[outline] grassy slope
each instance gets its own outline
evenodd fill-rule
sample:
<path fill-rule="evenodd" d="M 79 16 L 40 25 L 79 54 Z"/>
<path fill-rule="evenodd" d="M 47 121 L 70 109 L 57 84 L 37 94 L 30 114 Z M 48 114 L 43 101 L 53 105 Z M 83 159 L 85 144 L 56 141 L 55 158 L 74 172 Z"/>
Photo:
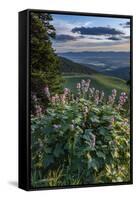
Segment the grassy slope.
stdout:
<path fill-rule="evenodd" d="M 118 94 L 123 91 L 126 92 L 128 92 L 128 86 L 127 86 L 125 81 L 119 78 L 115 77 L 108 76 L 100 74 L 85 75 L 85 74 L 71 74 L 66 75 L 66 73 L 64 76 L 65 80 L 64 87 L 68 87 L 69 88 L 74 92 L 76 91 L 76 89 L 75 87 L 77 82 L 80 82 L 83 78 L 84 80 L 89 79 L 91 79 L 92 82 L 91 83 L 92 86 L 90 87 L 95 87 L 96 89 L 103 90 L 107 95 L 111 94 L 111 90 L 115 88 L 116 89 L 118 90 Z"/>

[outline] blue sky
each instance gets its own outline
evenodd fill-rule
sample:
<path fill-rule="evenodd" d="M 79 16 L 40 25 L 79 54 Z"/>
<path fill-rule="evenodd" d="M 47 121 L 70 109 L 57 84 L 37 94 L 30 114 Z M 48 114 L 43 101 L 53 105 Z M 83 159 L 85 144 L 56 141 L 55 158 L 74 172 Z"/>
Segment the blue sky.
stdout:
<path fill-rule="evenodd" d="M 53 14 L 52 17 L 53 17 L 53 21 L 51 22 L 54 26 L 56 30 L 56 38 L 53 42 L 53 46 L 56 50 L 56 52 L 67 52 L 71 51 L 75 52 L 82 51 L 130 51 L 130 29 L 129 24 L 130 26 L 130 20 L 125 18 L 117 18 L 103 17 L 83 16 L 67 15 Z"/>

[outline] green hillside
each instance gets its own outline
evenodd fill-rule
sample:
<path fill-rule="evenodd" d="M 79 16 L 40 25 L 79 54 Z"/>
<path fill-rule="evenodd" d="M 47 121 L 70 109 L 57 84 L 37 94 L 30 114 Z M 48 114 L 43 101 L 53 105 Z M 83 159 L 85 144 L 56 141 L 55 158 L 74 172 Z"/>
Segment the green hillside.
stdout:
<path fill-rule="evenodd" d="M 59 57 L 60 61 L 60 69 L 62 73 L 65 80 L 64 85 L 64 87 L 70 88 L 73 92 L 76 92 L 76 85 L 79 81 L 80 83 L 82 79 L 87 80 L 87 79 L 91 79 L 91 82 L 92 86 L 90 87 L 93 87 L 99 90 L 103 90 L 107 96 L 111 94 L 111 90 L 115 88 L 118 92 L 118 94 L 121 92 L 128 92 L 128 87 L 125 80 L 121 79 L 117 77 L 110 76 L 101 74 L 90 68 L 85 66 L 82 64 L 76 63 L 68 59 L 61 57 Z"/>
<path fill-rule="evenodd" d="M 128 92 L 128 86 L 126 85 L 126 81 L 123 80 L 119 78 L 115 77 L 108 76 L 100 74 L 85 75 L 85 74 L 71 74 L 66 75 L 65 73 L 64 78 L 65 80 L 64 87 L 68 87 L 69 88 L 74 92 L 76 91 L 76 83 L 81 82 L 82 79 L 87 80 L 87 79 L 91 79 L 91 87 L 93 87 L 97 89 L 102 90 L 104 91 L 106 95 L 110 95 L 111 94 L 111 90 L 115 88 L 118 92 L 118 95 L 121 92 Z"/>
<path fill-rule="evenodd" d="M 60 71 L 63 73 L 71 73 L 86 74 L 90 74 L 88 75 L 92 74 L 97 73 L 94 69 L 92 69 L 89 67 L 85 66 L 82 64 L 77 63 L 65 58 L 61 57 L 59 57 L 60 61 Z"/>

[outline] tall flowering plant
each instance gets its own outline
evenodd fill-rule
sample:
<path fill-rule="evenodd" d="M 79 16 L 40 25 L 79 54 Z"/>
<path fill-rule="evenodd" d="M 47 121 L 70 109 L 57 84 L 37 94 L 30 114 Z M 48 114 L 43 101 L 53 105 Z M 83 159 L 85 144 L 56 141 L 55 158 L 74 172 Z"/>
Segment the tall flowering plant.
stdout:
<path fill-rule="evenodd" d="M 76 83 L 77 94 L 73 94 L 68 88 L 64 88 L 64 92 L 61 94 L 51 95 L 48 87 L 45 88 L 45 94 L 49 100 L 49 107 L 44 111 L 38 106 L 36 96 L 35 99 L 35 107 L 36 111 L 34 116 L 31 118 L 32 140 L 31 153 L 32 151 L 32 171 L 33 183 L 34 185 L 39 184 L 46 186 L 52 185 L 57 186 L 63 185 L 82 184 L 105 183 L 129 181 L 130 176 L 129 172 L 130 164 L 130 137 L 129 118 L 127 114 L 126 107 L 128 103 L 128 98 L 127 94 L 123 92 L 117 97 L 117 90 L 113 89 L 109 97 L 105 96 L 104 91 L 100 91 L 92 87 L 91 86 L 91 80 L 82 80 L 81 83 Z"/>

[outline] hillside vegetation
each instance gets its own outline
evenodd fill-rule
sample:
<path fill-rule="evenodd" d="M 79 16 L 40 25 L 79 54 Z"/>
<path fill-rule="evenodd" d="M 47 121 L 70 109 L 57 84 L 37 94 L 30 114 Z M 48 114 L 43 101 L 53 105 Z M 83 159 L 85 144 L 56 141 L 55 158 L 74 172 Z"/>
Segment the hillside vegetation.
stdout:
<path fill-rule="evenodd" d="M 126 81 L 123 80 L 119 78 L 106 76 L 107 75 L 98 74 L 98 73 L 96 74 L 89 75 L 85 74 L 65 74 L 64 77 L 65 81 L 64 83 L 64 87 L 68 87 L 69 88 L 74 92 L 76 91 L 75 84 L 83 79 L 85 80 L 90 79 L 92 80 L 92 85 L 97 89 L 102 90 L 108 95 L 110 94 L 112 89 L 116 89 L 118 90 L 118 94 L 122 92 L 123 91 L 128 92 L 128 86 L 126 85 Z"/>
<path fill-rule="evenodd" d="M 90 74 L 97 73 L 95 70 L 83 65 L 84 64 L 80 64 L 72 61 L 66 58 L 60 57 L 59 56 L 60 62 L 60 71 L 63 73 L 73 73 L 86 74 Z"/>

